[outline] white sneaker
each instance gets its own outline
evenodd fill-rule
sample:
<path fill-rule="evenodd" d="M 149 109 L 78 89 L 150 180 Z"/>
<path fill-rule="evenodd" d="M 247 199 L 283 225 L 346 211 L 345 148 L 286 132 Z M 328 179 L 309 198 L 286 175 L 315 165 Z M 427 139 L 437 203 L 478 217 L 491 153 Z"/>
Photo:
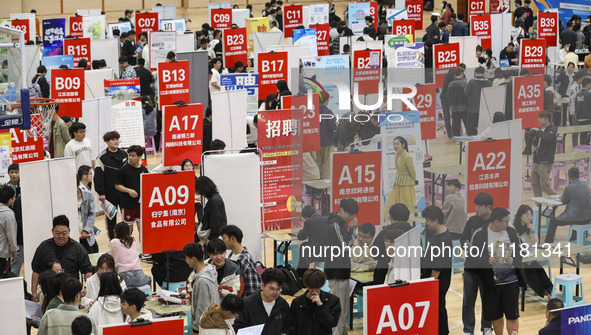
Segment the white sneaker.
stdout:
<path fill-rule="evenodd" d="M 471 333 L 463 333 L 463 335 L 474 335 Z"/>
<path fill-rule="evenodd" d="M 492 329 L 488 328 L 485 328 L 483 331 L 483 335 L 493 335 Z"/>

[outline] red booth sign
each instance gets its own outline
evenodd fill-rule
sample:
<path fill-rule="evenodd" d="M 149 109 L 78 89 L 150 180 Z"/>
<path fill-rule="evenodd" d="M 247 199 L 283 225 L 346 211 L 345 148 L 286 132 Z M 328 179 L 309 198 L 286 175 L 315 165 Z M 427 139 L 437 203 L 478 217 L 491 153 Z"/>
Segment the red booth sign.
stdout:
<path fill-rule="evenodd" d="M 399 335 L 438 334 L 438 326 L 439 282 L 435 280 L 421 280 L 410 284 L 391 288 L 389 285 L 371 286 L 364 287 L 364 334 Z"/>
<path fill-rule="evenodd" d="M 379 85 L 381 78 L 381 61 L 382 57 L 381 50 L 377 49 L 378 50 L 357 50 L 353 52 L 353 88 L 355 93 L 355 86 L 358 86 L 358 94 L 379 94 Z"/>
<path fill-rule="evenodd" d="M 83 17 L 79 16 L 69 17 L 69 25 L 70 33 L 69 35 L 75 38 L 82 38 L 83 36 L 83 25 L 82 21 Z"/>
<path fill-rule="evenodd" d="M 246 66 L 248 62 L 247 55 L 247 37 L 246 28 L 238 28 L 234 29 L 229 29 L 224 31 L 223 38 L 223 58 L 224 56 L 223 64 L 226 64 L 226 67 L 230 68 L 234 66 L 237 61 L 240 61 Z"/>
<path fill-rule="evenodd" d="M 545 39 L 538 39 L 534 40 L 526 39 L 522 39 L 519 56 L 520 65 L 521 69 L 527 69 L 531 73 L 538 73 L 543 74 L 545 73 L 546 55 L 546 43 Z"/>
<path fill-rule="evenodd" d="M 404 35 L 412 35 L 414 40 L 415 32 L 415 21 L 411 20 L 393 20 L 392 23 L 392 31 L 393 35 L 397 36 Z"/>
<path fill-rule="evenodd" d="M 11 27 L 14 29 L 24 32 L 24 36 L 25 42 L 29 41 L 30 39 L 29 24 L 29 20 L 27 19 L 15 19 L 11 20 Z"/>
<path fill-rule="evenodd" d="M 175 319 L 157 319 L 151 322 L 137 325 L 128 323 L 120 324 L 115 324 L 105 325 L 103 329 L 103 335 L 150 335 L 173 334 L 180 334 L 184 332 L 184 320 L 180 317 Z"/>
<path fill-rule="evenodd" d="M 405 5 L 407 11 L 407 15 L 408 19 L 415 21 L 415 30 L 423 30 L 423 0 L 406 0 Z M 396 35 L 398 34 L 393 34 Z"/>
<path fill-rule="evenodd" d="M 356 216 L 359 223 L 369 222 L 375 225 L 380 225 L 381 203 L 380 199 L 381 183 L 381 151 L 366 151 L 368 152 L 352 153 L 347 152 L 341 153 L 332 153 L 331 168 L 332 173 L 331 182 L 331 211 L 338 211 L 341 199 L 350 198 L 356 200 L 359 206 L 359 212 Z"/>
<path fill-rule="evenodd" d="M 436 139 L 436 84 L 430 84 L 428 85 L 417 85 L 417 94 L 409 100 L 411 101 L 420 113 L 421 137 L 423 140 Z M 403 107 L 402 111 L 410 111 L 405 104 L 402 104 Z"/>
<path fill-rule="evenodd" d="M 190 93 L 189 61 L 185 60 L 174 62 L 162 62 L 158 63 L 158 72 L 159 98 L 160 106 L 172 105 L 175 102 L 181 100 L 188 104 L 191 100 Z"/>
<path fill-rule="evenodd" d="M 284 6 L 283 8 L 284 16 L 283 14 L 284 22 L 283 20 L 284 30 L 284 37 L 286 38 L 293 37 L 293 30 L 299 26 L 303 24 L 303 9 L 301 4 L 299 5 L 292 5 Z"/>
<path fill-rule="evenodd" d="M 288 81 L 288 52 L 284 51 L 280 52 L 259 53 L 257 57 L 258 61 L 257 67 L 259 74 L 259 99 L 265 99 L 269 93 L 277 93 L 276 83 L 280 80 L 284 80 Z"/>
<path fill-rule="evenodd" d="M 330 28 L 329 24 L 318 24 L 311 27 L 316 29 L 317 43 L 317 50 L 318 56 L 326 56 L 330 54 L 330 45 L 329 47 L 330 36 L 329 34 Z"/>
<path fill-rule="evenodd" d="M 181 250 L 187 243 L 194 242 L 195 222 L 194 202 L 195 194 L 195 171 L 181 171 L 176 173 L 169 174 L 157 173 L 142 174 L 140 192 L 141 200 L 141 220 L 142 224 L 141 237 L 142 253 L 146 254 L 172 250 Z"/>
<path fill-rule="evenodd" d="M 51 98 L 55 100 L 60 106 L 60 115 L 68 116 L 76 118 L 82 117 L 82 102 L 85 98 L 85 88 L 84 86 L 85 70 L 80 68 L 75 68 L 73 69 L 51 69 Z"/>
<path fill-rule="evenodd" d="M 226 29 L 230 29 L 232 24 L 232 8 L 224 8 L 222 9 L 211 9 L 211 16 L 210 20 L 212 28 L 221 30 Z"/>
<path fill-rule="evenodd" d="M 143 32 L 150 32 L 157 32 L 159 29 L 159 20 L 157 11 L 152 13 L 135 13 L 135 22 L 136 40 L 139 40 L 139 34 Z"/>
<path fill-rule="evenodd" d="M 485 50 L 492 47 L 491 38 L 491 25 L 490 14 L 482 14 L 480 15 L 475 15 L 470 17 L 470 31 L 472 36 L 480 37 L 481 41 L 481 47 Z"/>
<path fill-rule="evenodd" d="M 446 73 L 451 69 L 457 68 L 460 63 L 460 47 L 459 43 L 451 43 L 447 44 L 435 44 L 433 47 L 433 51 L 434 55 L 433 60 L 436 76 L 436 83 L 441 86 Z"/>
<path fill-rule="evenodd" d="M 164 166 L 169 166 L 180 165 L 186 159 L 190 159 L 195 164 L 201 164 L 203 129 L 203 104 L 190 104 L 186 106 L 164 106 L 162 118 L 163 134 L 164 141 L 162 154 Z"/>
<path fill-rule="evenodd" d="M 534 127 L 539 127 L 538 115 L 544 108 L 544 78 L 541 74 L 536 76 L 514 77 L 513 80 L 513 98 L 514 106 L 513 110 L 515 119 L 522 119 L 522 129 Z"/>
<path fill-rule="evenodd" d="M 511 165 L 511 139 L 502 139 L 504 140 L 480 141 L 476 141 L 468 142 L 467 147 L 467 200 L 467 213 L 472 213 L 476 210 L 474 202 L 474 198 L 478 193 L 483 192 L 489 193 L 495 200 L 495 207 L 509 208 L 510 177 Z"/>
<path fill-rule="evenodd" d="M 372 25 L 373 25 L 376 30 L 377 33 L 378 29 L 378 1 L 370 1 L 370 15 L 373 19 Z M 357 1 L 357 3 L 360 3 L 360 1 Z"/>
<path fill-rule="evenodd" d="M 90 65 L 91 61 L 91 55 L 90 38 L 69 38 L 64 40 L 64 55 L 73 55 L 74 63 L 75 65 L 83 58 L 87 60 Z"/>
<path fill-rule="evenodd" d="M 31 129 L 28 131 L 24 131 L 19 128 L 10 128 L 11 140 L 11 149 L 12 163 L 22 163 L 40 160 L 44 160 L 43 129 L 39 129 L 37 125 L 41 125 L 41 114 L 31 114 Z M 33 136 L 29 136 L 32 132 Z"/>
<path fill-rule="evenodd" d="M 313 94 L 312 99 L 312 109 L 308 109 L 308 104 L 307 95 L 297 96 L 288 96 L 282 97 L 282 104 L 283 108 L 290 108 L 293 110 L 302 110 L 303 112 L 302 116 L 303 122 L 302 128 L 303 132 L 303 148 L 304 152 L 315 152 L 321 150 L 320 139 L 319 96 L 318 94 Z"/>
<path fill-rule="evenodd" d="M 538 39 L 546 39 L 546 46 L 557 46 L 558 38 L 558 13 L 554 12 L 545 13 L 543 12 L 538 12 L 538 21 L 537 19 L 538 27 Z"/>
<path fill-rule="evenodd" d="M 469 0 L 468 11 L 469 18 L 470 16 L 484 14 L 486 13 L 485 8 L 485 0 Z"/>

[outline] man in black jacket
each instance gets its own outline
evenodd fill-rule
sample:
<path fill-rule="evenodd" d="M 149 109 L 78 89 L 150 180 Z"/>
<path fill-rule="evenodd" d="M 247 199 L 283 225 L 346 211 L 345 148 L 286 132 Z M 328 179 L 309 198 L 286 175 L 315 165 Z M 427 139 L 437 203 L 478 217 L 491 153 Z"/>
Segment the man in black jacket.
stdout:
<path fill-rule="evenodd" d="M 515 51 L 515 45 L 511 42 L 509 42 L 507 46 L 502 50 L 501 51 L 499 57 L 499 61 L 502 60 L 506 59 L 508 60 L 510 65 L 517 65 L 519 60 L 518 57 L 517 53 Z"/>
<path fill-rule="evenodd" d="M 454 71 L 455 78 L 448 86 L 447 92 L 452 121 L 452 132 L 453 136 L 460 136 L 461 128 L 462 121 L 467 130 L 467 100 L 464 91 L 467 85 L 464 76 L 464 69 L 459 68 Z"/>
<path fill-rule="evenodd" d="M 519 316 L 518 299 L 520 286 L 526 289 L 526 285 L 520 270 L 522 257 L 518 250 L 521 244 L 520 239 L 515 229 L 508 226 L 510 219 L 510 213 L 506 208 L 497 207 L 491 213 L 490 223 L 476 231 L 471 240 L 471 246 L 479 249 L 478 253 L 470 253 L 467 258 L 474 258 L 484 287 L 483 298 L 483 310 L 485 318 L 492 321 L 496 334 L 503 334 L 504 323 L 503 314 L 507 320 L 506 327 L 508 334 L 515 328 L 519 328 Z M 474 257 L 471 255 L 479 255 Z"/>
<path fill-rule="evenodd" d="M 445 127 L 448 138 L 451 139 L 452 135 L 452 127 L 451 122 L 450 107 L 448 95 L 448 88 L 451 82 L 455 80 L 455 73 L 456 69 L 450 69 L 446 75 L 445 74 L 444 80 L 440 94 L 440 96 L 444 118 Z M 466 67 L 464 63 L 460 63 L 457 69 L 461 69 L 465 70 Z"/>
<path fill-rule="evenodd" d="M 304 220 L 303 228 L 297 233 L 297 239 L 301 241 L 307 240 L 307 242 L 301 244 L 300 258 L 299 259 L 297 272 L 302 278 L 304 273 L 309 267 L 310 263 L 316 260 L 313 256 L 314 254 L 314 249 L 319 250 L 324 243 L 324 240 L 326 232 L 326 225 L 327 217 L 317 214 L 315 208 L 307 204 L 302 210 L 301 214 Z"/>
<path fill-rule="evenodd" d="M 467 25 L 463 22 L 464 16 L 465 15 L 461 13 L 459 14 L 458 15 L 458 21 L 454 24 L 453 25 L 452 36 L 456 37 L 459 36 L 469 36 Z"/>
<path fill-rule="evenodd" d="M 557 132 L 556 127 L 550 122 L 552 115 L 549 111 L 543 111 L 539 113 L 539 123 L 541 128 L 531 128 L 531 131 L 534 135 L 532 146 L 534 151 L 531 181 L 534 197 L 542 197 L 542 191 L 549 195 L 556 194 L 549 184 L 549 179 L 552 171 L 554 160 L 554 156 L 556 149 L 556 138 Z"/>
<path fill-rule="evenodd" d="M 289 305 L 285 299 L 280 296 L 285 278 L 281 270 L 274 268 L 268 268 L 262 274 L 262 290 L 244 299 L 244 310 L 236 318 L 233 327 L 236 332 L 242 328 L 263 324 L 264 326 L 261 335 L 291 335 L 292 321 Z"/>
<path fill-rule="evenodd" d="M 351 268 L 351 254 L 350 249 L 353 245 L 352 230 L 357 224 L 352 222 L 348 228 L 347 225 L 355 216 L 359 210 L 358 204 L 354 199 L 346 198 L 341 200 L 339 210 L 330 214 L 327 220 L 326 235 L 324 245 L 329 247 L 330 253 L 326 255 L 325 266 L 325 272 L 332 293 L 340 299 L 341 309 L 341 315 L 336 329 L 335 334 L 347 334 L 346 326 L 349 309 L 349 283 Z"/>
<path fill-rule="evenodd" d="M 529 38 L 529 28 L 533 26 L 534 18 L 533 12 L 531 8 L 529 7 L 531 3 L 531 0 L 525 0 L 523 9 L 526 14 L 524 32 L 526 38 Z"/>
<path fill-rule="evenodd" d="M 441 32 L 437 24 L 438 16 L 433 15 L 432 14 L 431 19 L 432 24 L 427 27 L 425 31 L 427 32 L 423 41 L 432 40 L 434 45 L 440 43 L 440 40 Z"/>
<path fill-rule="evenodd" d="M 584 78 L 581 85 L 582 87 L 581 91 L 577 94 L 575 108 L 575 114 L 577 119 L 581 125 L 591 124 L 591 78 Z M 589 132 L 581 133 L 581 144 L 590 144 L 590 139 Z"/>
<path fill-rule="evenodd" d="M 293 335 L 306 335 L 310 334 L 319 335 L 325 335 L 332 334 L 332 328 L 336 327 L 341 313 L 341 308 L 339 298 L 332 294 L 321 290 L 326 281 L 326 275 L 319 269 L 307 269 L 303 276 L 303 284 L 307 289 L 306 293 L 294 299 L 291 304 L 291 311 L 293 319 Z"/>
<path fill-rule="evenodd" d="M 483 88 L 492 86 L 489 80 L 484 77 L 485 69 L 484 67 L 479 67 L 475 69 L 474 78 L 469 81 L 464 90 L 464 94 L 467 98 L 467 118 L 466 129 L 468 137 L 477 135 L 477 130 L 479 118 L 481 92 Z"/>
<path fill-rule="evenodd" d="M 123 45 L 122 49 L 121 50 L 121 55 L 127 57 L 129 65 L 134 66 L 136 65 L 137 55 L 135 52 L 136 50 L 135 35 L 135 31 L 131 29 L 128 33 L 128 38 Z"/>
<path fill-rule="evenodd" d="M 117 131 L 109 131 L 103 135 L 103 140 L 107 143 L 108 147 L 101 152 L 98 156 L 96 163 L 94 179 L 95 189 L 99 196 L 99 200 L 103 202 L 107 200 L 116 208 L 120 205 L 121 193 L 115 189 L 115 186 L 119 169 L 127 162 L 128 156 L 126 152 L 119 148 L 119 140 L 120 136 Z M 114 228 L 117 222 L 117 214 L 110 219 L 105 215 L 107 225 L 108 235 L 110 240 L 114 238 Z"/>
<path fill-rule="evenodd" d="M 152 96 L 152 90 L 151 85 L 154 80 L 152 74 L 149 69 L 145 69 L 145 58 L 137 58 L 137 65 L 138 65 L 135 69 L 137 75 L 140 80 L 140 92 L 141 96 Z"/>

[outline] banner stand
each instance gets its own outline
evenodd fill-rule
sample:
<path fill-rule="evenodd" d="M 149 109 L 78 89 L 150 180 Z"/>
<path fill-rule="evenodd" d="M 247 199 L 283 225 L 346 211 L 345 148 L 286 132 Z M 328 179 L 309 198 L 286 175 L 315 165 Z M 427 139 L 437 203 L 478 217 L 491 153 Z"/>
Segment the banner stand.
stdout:
<path fill-rule="evenodd" d="M 263 188 L 264 184 L 263 179 L 263 152 L 258 148 L 248 148 L 239 149 L 217 150 L 209 150 L 202 153 L 201 163 L 200 170 L 200 175 L 204 175 L 205 171 L 204 167 L 205 163 L 205 156 L 209 154 L 223 153 L 228 152 L 232 152 L 240 154 L 242 151 L 247 150 L 254 153 L 255 149 L 260 162 L 260 188 L 261 220 L 262 231 L 261 234 L 261 239 L 263 246 L 264 263 L 267 267 L 267 258 L 265 238 L 264 210 L 263 206 L 264 202 L 264 195 Z"/>

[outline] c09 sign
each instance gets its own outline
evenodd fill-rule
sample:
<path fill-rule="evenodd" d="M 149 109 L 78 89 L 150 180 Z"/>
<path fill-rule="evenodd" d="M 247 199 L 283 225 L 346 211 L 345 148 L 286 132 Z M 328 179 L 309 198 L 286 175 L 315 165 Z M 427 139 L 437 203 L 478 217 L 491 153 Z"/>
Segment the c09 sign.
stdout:
<path fill-rule="evenodd" d="M 211 16 L 210 20 L 213 29 L 218 29 L 222 30 L 231 28 L 232 22 L 232 8 L 224 8 L 222 9 L 211 9 Z"/>

